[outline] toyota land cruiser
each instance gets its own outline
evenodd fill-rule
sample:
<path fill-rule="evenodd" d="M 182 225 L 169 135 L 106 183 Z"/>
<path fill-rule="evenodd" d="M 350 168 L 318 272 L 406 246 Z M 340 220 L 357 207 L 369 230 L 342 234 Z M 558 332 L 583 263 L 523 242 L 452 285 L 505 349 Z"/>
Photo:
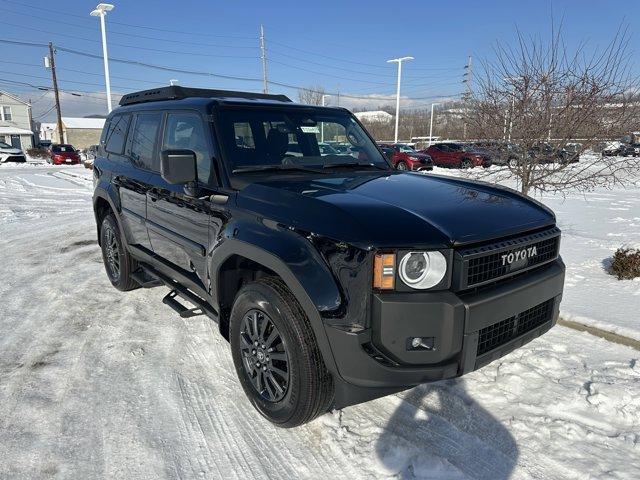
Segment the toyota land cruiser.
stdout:
<path fill-rule="evenodd" d="M 546 332 L 556 321 L 563 288 L 564 266 L 559 254 L 560 235 L 553 213 L 541 204 L 510 189 L 455 178 L 394 170 L 359 121 L 346 109 L 293 104 L 286 96 L 188 88 L 174 86 L 125 95 L 106 121 L 94 167 L 94 212 L 107 276 L 119 290 L 165 286 L 170 289 L 163 302 L 184 318 L 204 313 L 217 323 L 221 334 L 228 339 L 239 382 L 255 408 L 270 421 L 285 428 L 300 425 L 333 408 L 341 408 L 428 382 L 459 376 L 479 368 Z M 321 134 L 325 141 L 349 142 L 357 155 L 334 153 L 323 155 L 318 145 Z"/>

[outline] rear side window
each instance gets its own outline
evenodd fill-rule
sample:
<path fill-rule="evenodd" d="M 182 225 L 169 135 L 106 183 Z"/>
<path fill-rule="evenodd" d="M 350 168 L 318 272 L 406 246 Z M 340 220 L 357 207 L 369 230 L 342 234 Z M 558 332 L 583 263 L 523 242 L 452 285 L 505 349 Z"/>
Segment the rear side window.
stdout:
<path fill-rule="evenodd" d="M 133 162 L 138 167 L 150 170 L 159 171 L 159 161 L 154 157 L 156 141 L 162 118 L 162 113 L 145 113 L 143 114 L 137 114 L 131 138 L 130 156 Z"/>
<path fill-rule="evenodd" d="M 126 136 L 130 119 L 130 115 L 121 115 L 113 118 L 110 123 L 105 144 L 105 150 L 110 153 L 121 155 L 123 153 Z"/>
<path fill-rule="evenodd" d="M 208 144 L 202 120 L 198 114 L 192 113 L 169 113 L 167 117 L 164 138 L 163 150 L 186 149 L 193 151 L 196 155 L 197 165 L 198 180 L 206 185 L 212 183 L 211 172 L 212 156 L 209 150 Z"/>
<path fill-rule="evenodd" d="M 236 142 L 236 146 L 239 148 L 251 149 L 255 149 L 255 144 L 252 131 L 251 126 L 248 122 L 235 122 L 234 125 L 234 131 Z"/>

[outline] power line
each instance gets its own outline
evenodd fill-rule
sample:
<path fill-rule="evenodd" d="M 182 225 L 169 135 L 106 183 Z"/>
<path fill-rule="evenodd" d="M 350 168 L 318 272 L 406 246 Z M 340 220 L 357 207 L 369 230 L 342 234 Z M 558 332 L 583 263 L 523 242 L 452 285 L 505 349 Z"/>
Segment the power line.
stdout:
<path fill-rule="evenodd" d="M 65 67 L 63 68 L 57 65 L 57 70 L 60 71 L 78 73 L 86 75 L 97 76 L 103 77 L 104 73 L 98 73 L 81 70 L 74 69 Z M 116 75 L 111 75 L 111 78 L 125 80 L 142 83 L 150 85 L 156 85 L 159 83 L 156 82 L 129 77 L 125 77 Z M 42 68 L 42 65 L 38 64 L 18 62 L 11 61 L 5 60 L 0 59 L 0 64 L 5 64 L 27 66 L 37 68 Z M 10 72 L 14 75 L 16 73 Z"/>
<path fill-rule="evenodd" d="M 164 54 L 171 54 L 193 56 L 198 56 L 212 58 L 222 58 L 245 59 L 249 59 L 254 60 L 258 58 L 257 56 L 237 55 L 230 55 L 182 51 L 171 50 L 133 45 L 119 42 L 110 41 L 109 44 L 110 45 L 137 50 L 156 52 Z M 43 33 L 57 37 L 70 38 L 98 44 L 101 44 L 100 40 L 85 37 L 67 33 L 63 33 L 40 29 L 39 27 L 38 32 Z M 30 29 L 16 24 L 10 24 L 13 26 L 19 28 L 23 28 L 30 31 Z M 109 32 L 113 34 L 118 32 Z"/>
<path fill-rule="evenodd" d="M 23 86 L 29 87 L 33 89 L 42 91 L 44 90 L 49 92 L 54 91 L 52 87 L 37 85 L 27 82 L 23 82 L 19 81 L 11 80 L 0 79 L 0 83 Z M 59 93 L 63 93 L 77 97 L 86 97 L 98 99 L 104 102 L 104 96 L 95 95 L 95 92 L 90 92 L 79 90 L 65 90 L 59 89 Z M 119 96 L 119 94 L 112 93 L 112 96 Z"/>
<path fill-rule="evenodd" d="M 118 35 L 135 38 L 164 42 L 168 42 L 174 44 L 181 44 L 191 46 L 199 46 L 213 48 L 223 48 L 246 49 L 256 50 L 256 46 L 241 45 L 213 44 L 198 42 L 189 42 L 180 40 L 158 37 L 142 35 L 131 33 L 121 32 L 116 30 L 112 31 L 110 29 L 110 34 Z M 91 31 L 95 31 L 95 29 L 86 25 L 60 20 L 54 20 L 50 18 L 7 9 L 3 9 L 2 14 L 10 14 L 29 17 L 53 23 L 60 26 L 60 24 Z M 77 39 L 89 40 L 85 38 L 76 36 Z M 54 34 L 51 32 L 45 32 L 47 33 Z M 6 0 L 0 0 L 1 1 L 8 1 Z M 71 37 L 74 35 L 68 35 Z"/>
<path fill-rule="evenodd" d="M 181 69 L 167 66 L 150 64 L 133 60 L 117 58 L 110 58 L 111 61 L 143 67 L 178 73 L 201 76 L 251 82 L 261 82 L 264 80 L 260 78 L 243 77 L 219 74 L 210 72 Z M 56 45 L 56 48 L 60 51 L 101 60 L 101 56 Z M 328 95 L 339 96 L 349 98 L 367 100 L 373 101 L 380 100 L 370 96 L 352 95 L 342 93 L 322 92 Z M 268 84 L 297 90 L 302 89 L 311 90 L 303 86 L 268 80 Z M 31 42 L 21 42 L 12 40 L 0 39 L 0 43 L 6 43 L 33 46 L 46 46 L 43 44 L 39 44 Z M 424 100 L 449 97 L 451 95 L 435 95 L 431 96 L 411 98 L 410 100 Z"/>
<path fill-rule="evenodd" d="M 4 71 L 0 71 L 0 74 L 11 75 L 26 77 L 36 79 L 48 79 L 48 77 L 19 73 Z M 78 84 L 79 85 L 96 86 L 100 86 L 104 85 L 100 83 L 86 82 L 78 81 L 59 78 L 58 80 L 62 82 Z M 114 87 L 123 89 L 128 90 L 136 90 L 128 86 L 114 85 Z"/>
<path fill-rule="evenodd" d="M 227 79 L 232 80 L 258 82 L 262 79 L 256 78 L 246 77 L 227 75 L 208 72 L 189 70 L 153 64 L 132 60 L 110 57 L 108 61 L 133 65 L 165 71 L 204 76 Z M 61 51 L 77 55 L 98 59 L 102 60 L 102 56 L 63 47 L 56 45 L 56 48 Z"/>
<path fill-rule="evenodd" d="M 363 83 L 388 86 L 391 84 L 388 82 L 380 82 L 368 80 L 360 80 L 353 78 L 345 77 L 317 71 L 295 66 L 282 62 L 276 60 L 270 59 L 270 62 L 294 69 L 328 77 L 346 80 L 358 83 Z"/>
<path fill-rule="evenodd" d="M 110 24 L 116 24 L 131 28 L 138 28 L 162 32 L 209 37 L 216 38 L 230 38 L 254 40 L 254 37 L 248 36 L 227 35 L 213 34 L 164 29 L 156 27 L 113 21 L 110 20 Z M 46 11 L 51 13 L 60 14 L 58 10 L 44 8 L 9 0 L 0 0 L 2 1 L 24 7 L 41 11 Z M 85 16 L 65 12 L 64 16 L 78 18 L 86 20 Z"/>

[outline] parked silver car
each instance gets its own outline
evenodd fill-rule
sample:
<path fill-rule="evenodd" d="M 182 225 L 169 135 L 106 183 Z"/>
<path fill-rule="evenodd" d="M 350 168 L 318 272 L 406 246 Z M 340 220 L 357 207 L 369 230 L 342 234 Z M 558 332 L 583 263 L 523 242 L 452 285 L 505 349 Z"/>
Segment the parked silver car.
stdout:
<path fill-rule="evenodd" d="M 26 157 L 21 149 L 12 146 L 4 142 L 0 142 L 0 163 L 11 162 L 26 162 Z"/>

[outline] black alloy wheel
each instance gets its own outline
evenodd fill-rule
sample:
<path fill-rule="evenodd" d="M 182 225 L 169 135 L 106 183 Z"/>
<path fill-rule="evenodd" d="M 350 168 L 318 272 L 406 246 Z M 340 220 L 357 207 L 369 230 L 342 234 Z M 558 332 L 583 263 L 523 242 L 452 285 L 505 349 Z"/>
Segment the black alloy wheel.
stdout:
<path fill-rule="evenodd" d="M 247 311 L 244 316 L 241 333 L 241 346 L 244 370 L 256 391 L 263 399 L 272 402 L 278 402 L 285 396 L 289 385 L 289 359 L 284 341 L 279 331 L 269 316 L 265 312 L 255 309 Z"/>

